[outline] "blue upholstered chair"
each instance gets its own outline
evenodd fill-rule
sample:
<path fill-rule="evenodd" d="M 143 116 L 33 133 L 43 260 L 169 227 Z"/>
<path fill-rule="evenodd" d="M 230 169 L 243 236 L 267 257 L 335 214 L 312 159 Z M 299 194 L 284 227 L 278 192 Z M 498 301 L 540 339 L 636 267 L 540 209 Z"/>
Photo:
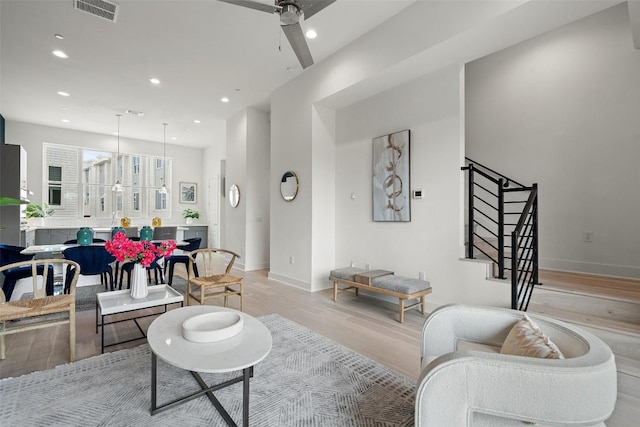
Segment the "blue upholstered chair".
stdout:
<path fill-rule="evenodd" d="M 153 230 L 153 235 L 152 240 L 175 240 L 177 235 L 177 226 L 167 226 L 165 227 L 155 227 Z"/>
<path fill-rule="evenodd" d="M 12 295 L 16 284 L 18 280 L 30 277 L 32 276 L 32 270 L 27 266 L 8 269 L 3 271 L 4 280 L 2 284 L 2 289 L 5 295 L 6 301 L 10 301 Z M 21 252 L 25 247 L 0 244 L 0 266 L 3 266 L 19 262 L 32 260 L 33 255 L 22 255 Z M 53 295 L 53 274 L 49 274 L 47 277 L 46 289 L 47 295 Z M 39 266 L 37 271 L 39 276 L 43 274 L 43 267 Z"/>
<path fill-rule="evenodd" d="M 199 237 L 195 238 L 185 239 L 185 241 L 189 243 L 188 245 L 180 248 L 180 250 L 186 252 L 183 254 L 178 254 L 172 255 L 166 258 L 165 259 L 164 269 L 166 278 L 168 276 L 168 285 L 172 286 L 172 281 L 174 272 L 174 268 L 176 263 L 180 263 L 185 265 L 185 270 L 188 266 L 189 262 L 189 258 L 188 253 L 192 251 L 200 248 L 202 238 Z M 198 275 L 197 265 L 194 265 L 194 273 L 197 278 Z M 169 274 L 167 275 L 167 267 L 169 270 Z"/>
<path fill-rule="evenodd" d="M 89 276 L 94 275 L 99 275 L 102 277 L 105 273 L 108 277 L 109 283 L 108 290 L 114 290 L 114 284 L 113 273 L 111 263 L 115 262 L 115 257 L 108 252 L 104 246 L 78 246 L 69 248 L 63 251 L 64 258 L 74 261 L 80 265 L 81 269 L 81 275 Z M 106 288 L 108 282 L 103 281 Z"/>
<path fill-rule="evenodd" d="M 130 288 L 131 282 L 131 273 L 134 267 L 135 263 L 131 262 L 127 262 L 121 265 L 118 281 L 118 289 L 122 289 L 123 280 L 123 276 L 126 272 L 127 276 L 127 288 Z M 162 267 L 158 263 L 159 257 L 147 268 L 148 280 L 151 281 L 151 271 L 154 271 L 155 284 L 157 285 L 164 282 L 163 273 Z M 160 281 L 158 280 L 160 277 Z"/>

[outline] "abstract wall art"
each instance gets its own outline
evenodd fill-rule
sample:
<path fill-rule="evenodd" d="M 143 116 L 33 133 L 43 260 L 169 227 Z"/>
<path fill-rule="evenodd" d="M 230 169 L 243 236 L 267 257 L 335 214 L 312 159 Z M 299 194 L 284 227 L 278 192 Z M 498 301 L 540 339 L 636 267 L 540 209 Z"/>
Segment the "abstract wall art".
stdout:
<path fill-rule="evenodd" d="M 402 131 L 379 137 L 373 139 L 373 220 L 389 222 L 407 222 L 411 221 L 410 210 L 410 130 Z"/>

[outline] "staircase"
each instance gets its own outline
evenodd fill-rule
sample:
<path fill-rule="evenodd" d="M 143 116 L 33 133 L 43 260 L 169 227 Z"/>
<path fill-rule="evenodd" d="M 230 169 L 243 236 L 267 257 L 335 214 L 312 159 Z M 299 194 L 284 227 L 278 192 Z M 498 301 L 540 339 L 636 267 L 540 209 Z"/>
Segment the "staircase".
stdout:
<path fill-rule="evenodd" d="M 537 184 L 526 186 L 469 158 L 466 158 L 466 165 L 460 169 L 467 172 L 466 188 L 467 198 L 466 214 L 467 234 L 467 259 L 487 259 L 494 264 L 494 277 L 500 279 L 509 279 L 511 283 L 511 308 L 526 311 L 534 288 L 538 283 L 538 191 Z"/>
<path fill-rule="evenodd" d="M 553 271 L 540 269 L 539 274 L 540 285 L 536 286 L 527 311 L 545 315 L 580 326 L 599 337 L 610 346 L 615 355 L 618 374 L 618 399 L 615 412 L 607 422 L 607 426 L 616 427 L 637 426 L 640 418 L 640 279 L 617 278 L 587 274 Z"/>

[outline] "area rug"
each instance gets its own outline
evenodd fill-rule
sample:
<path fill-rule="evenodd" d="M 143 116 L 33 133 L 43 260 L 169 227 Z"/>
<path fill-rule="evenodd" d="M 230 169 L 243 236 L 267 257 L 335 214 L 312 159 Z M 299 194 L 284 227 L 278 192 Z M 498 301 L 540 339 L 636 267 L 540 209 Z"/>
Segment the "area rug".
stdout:
<path fill-rule="evenodd" d="M 266 359 L 256 365 L 250 387 L 250 426 L 316 426 L 320 427 L 367 426 L 412 426 L 414 418 L 415 382 L 367 358 L 276 314 L 258 318 L 272 331 L 273 347 Z M 0 380 L 0 424 L 10 426 L 223 426 L 224 422 L 207 398 L 202 397 L 152 416 L 150 412 L 150 348 L 145 344 L 134 348 L 113 352 L 19 377 Z M 158 360 L 158 403 L 162 404 L 188 393 L 199 390 L 199 386 L 188 372 L 174 368 Z M 242 420 L 242 383 L 214 392 L 235 421 L 240 424 Z M 223 374 L 201 374 L 207 383 L 216 383 L 235 377 L 235 373 Z"/>

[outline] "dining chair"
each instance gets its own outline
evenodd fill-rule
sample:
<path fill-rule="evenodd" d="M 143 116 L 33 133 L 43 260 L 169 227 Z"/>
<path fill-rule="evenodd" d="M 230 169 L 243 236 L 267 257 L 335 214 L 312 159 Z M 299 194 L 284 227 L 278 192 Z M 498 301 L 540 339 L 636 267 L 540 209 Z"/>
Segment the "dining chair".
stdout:
<path fill-rule="evenodd" d="M 177 235 L 177 226 L 168 226 L 166 227 L 155 227 L 153 230 L 153 235 L 152 240 L 175 240 Z"/>
<path fill-rule="evenodd" d="M 129 238 L 135 237 L 139 237 L 139 231 L 138 227 L 124 227 L 126 236 Z"/>
<path fill-rule="evenodd" d="M 20 332 L 65 324 L 69 324 L 69 357 L 71 362 L 75 360 L 75 338 L 76 333 L 75 316 L 75 297 L 76 285 L 81 269 L 79 263 L 66 259 L 38 259 L 13 263 L 0 267 L 0 272 L 17 269 L 27 269 L 31 271 L 33 293 L 31 298 L 7 302 L 4 293 L 0 291 L 0 359 L 6 359 L 5 336 Z M 42 284 L 53 280 L 54 271 L 66 272 L 64 290 L 62 294 L 54 295 Z"/>
<path fill-rule="evenodd" d="M 96 275 L 100 275 L 102 284 L 109 290 L 114 290 L 113 270 L 111 264 L 115 261 L 115 257 L 108 252 L 104 246 L 78 246 L 64 249 L 63 258 L 77 262 L 81 267 L 81 275 L 87 276 Z M 108 276 L 107 280 L 102 280 L 104 274 Z"/>
<path fill-rule="evenodd" d="M 2 286 L 6 300 L 10 302 L 16 284 L 18 280 L 30 277 L 32 274 L 31 269 L 24 267 L 20 267 L 18 268 L 12 268 L 3 271 L 4 280 Z M 26 248 L 23 247 L 10 245 L 0 244 L 0 266 L 3 266 L 33 259 L 33 255 L 24 255 L 20 252 Z M 50 276 L 50 280 L 46 283 L 48 291 L 53 292 L 53 276 Z M 39 267 L 38 274 L 42 275 L 42 267 Z"/>
<path fill-rule="evenodd" d="M 172 287 L 172 282 L 175 264 L 184 264 L 186 269 L 188 269 L 189 260 L 188 253 L 192 251 L 200 248 L 202 237 L 196 237 L 183 240 L 189 244 L 180 248 L 183 253 L 175 254 L 164 259 L 164 269 L 165 277 L 168 277 L 168 285 Z M 194 274 L 197 278 L 198 274 L 197 265 L 194 265 Z M 168 276 L 167 275 L 167 268 L 169 269 Z"/>
<path fill-rule="evenodd" d="M 66 245 L 77 244 L 77 239 L 71 239 L 66 241 L 62 244 Z M 98 238 L 93 238 L 92 243 L 105 243 L 106 241 L 106 240 Z"/>
<path fill-rule="evenodd" d="M 189 264 L 186 301 L 188 306 L 191 298 L 202 304 L 208 299 L 220 297 L 224 297 L 224 306 L 227 306 L 229 296 L 238 295 L 240 298 L 240 311 L 243 311 L 243 299 L 244 295 L 242 278 L 230 274 L 231 270 L 236 259 L 240 259 L 239 255 L 229 250 L 213 248 L 205 248 L 201 249 L 197 249 L 189 253 Z M 201 275 L 196 277 L 195 270 L 198 263 Z M 192 288 L 199 288 L 199 292 L 192 291 Z M 216 271 L 225 271 L 222 273 L 216 273 Z M 231 258 L 227 262 L 227 255 Z"/>
<path fill-rule="evenodd" d="M 154 276 L 155 284 L 164 283 L 163 269 L 158 262 L 160 258 L 158 258 L 152 262 L 149 267 L 146 267 L 149 283 L 151 280 L 151 271 L 154 271 Z M 118 285 L 118 289 L 121 290 L 122 289 L 124 274 L 127 273 L 127 289 L 129 289 L 131 285 L 131 274 L 135 264 L 134 262 L 124 262 L 120 268 L 119 272 Z"/>
<path fill-rule="evenodd" d="M 72 239 L 65 241 L 63 244 L 65 245 L 78 244 L 77 239 Z M 96 238 L 94 237 L 92 241 L 92 243 L 106 243 L 106 240 L 100 238 Z M 102 274 L 101 275 L 101 284 L 103 284 L 104 285 L 107 279 L 107 275 L 106 272 Z"/>

